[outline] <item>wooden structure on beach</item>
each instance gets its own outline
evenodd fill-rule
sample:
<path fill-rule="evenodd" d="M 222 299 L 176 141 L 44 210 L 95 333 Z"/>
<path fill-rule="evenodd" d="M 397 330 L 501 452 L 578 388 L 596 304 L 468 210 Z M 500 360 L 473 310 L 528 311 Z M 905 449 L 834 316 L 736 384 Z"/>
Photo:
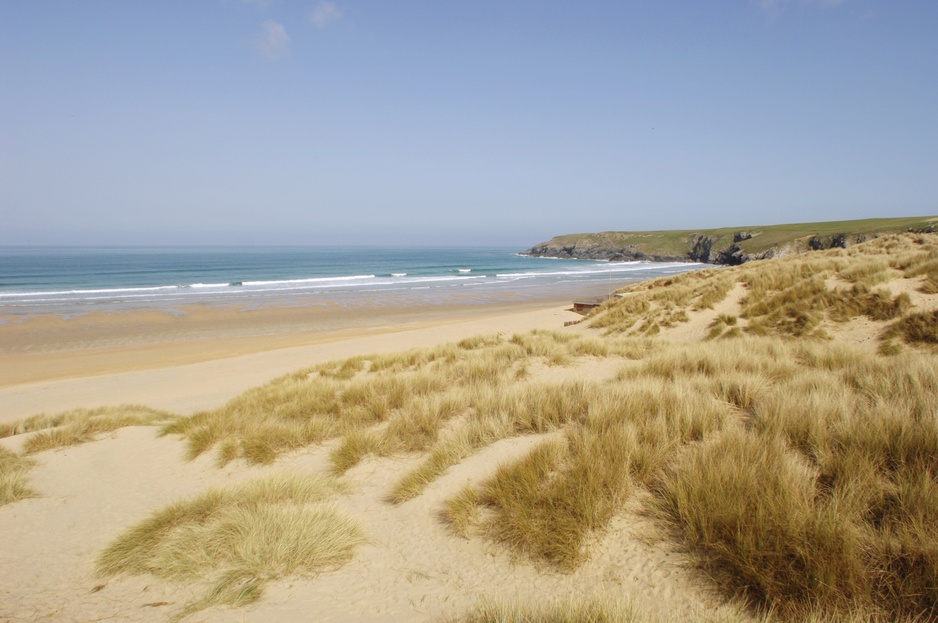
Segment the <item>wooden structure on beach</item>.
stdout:
<path fill-rule="evenodd" d="M 584 315 L 588 313 L 599 306 L 611 297 L 608 296 L 604 297 L 596 297 L 589 299 L 585 299 L 573 302 L 573 311 Z"/>
<path fill-rule="evenodd" d="M 613 298 L 622 298 L 633 293 L 613 293 L 605 296 L 594 297 L 589 299 L 583 299 L 573 302 L 573 311 L 585 315 L 594 309 L 600 306 L 605 302 Z"/>

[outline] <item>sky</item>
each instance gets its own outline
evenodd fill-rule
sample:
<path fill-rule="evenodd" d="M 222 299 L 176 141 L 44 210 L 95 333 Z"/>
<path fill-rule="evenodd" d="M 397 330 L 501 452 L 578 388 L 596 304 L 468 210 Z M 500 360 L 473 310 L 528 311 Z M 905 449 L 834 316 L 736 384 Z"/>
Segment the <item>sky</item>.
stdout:
<path fill-rule="evenodd" d="M 686 229 L 938 214 L 938 3 L 933 0 L 500 0 L 82 0 L 0 0 L 0 245 L 284 244 L 443 245 L 532 245 L 560 234 L 614 230 Z"/>

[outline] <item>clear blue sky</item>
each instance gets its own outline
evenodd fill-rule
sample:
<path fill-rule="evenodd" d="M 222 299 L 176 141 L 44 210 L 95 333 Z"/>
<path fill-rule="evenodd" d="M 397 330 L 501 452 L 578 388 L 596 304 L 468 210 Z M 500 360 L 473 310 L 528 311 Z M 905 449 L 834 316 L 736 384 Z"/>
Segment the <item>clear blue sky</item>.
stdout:
<path fill-rule="evenodd" d="M 938 3 L 933 0 L 656 0 L 631 1 L 275 0 L 0 0 L 0 244 L 234 243 L 239 244 L 534 244 L 558 234 L 589 231 L 694 228 L 875 217 L 938 214 Z"/>

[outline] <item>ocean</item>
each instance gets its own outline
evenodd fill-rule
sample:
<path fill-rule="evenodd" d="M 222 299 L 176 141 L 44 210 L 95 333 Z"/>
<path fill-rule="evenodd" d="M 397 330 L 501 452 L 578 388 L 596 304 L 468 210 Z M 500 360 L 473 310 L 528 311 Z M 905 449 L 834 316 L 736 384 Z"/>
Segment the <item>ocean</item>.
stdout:
<path fill-rule="evenodd" d="M 17 315 L 49 312 L 68 314 L 100 310 L 139 308 L 173 309 L 196 304 L 233 305 L 243 307 L 309 305 L 321 301 L 350 305 L 385 301 L 390 305 L 471 304 L 521 300 L 550 300 L 601 295 L 632 282 L 704 267 L 693 263 L 612 262 L 527 257 L 510 248 L 487 247 L 465 248 L 333 247 L 154 247 L 148 248 L 0 247 L 0 315 Z"/>

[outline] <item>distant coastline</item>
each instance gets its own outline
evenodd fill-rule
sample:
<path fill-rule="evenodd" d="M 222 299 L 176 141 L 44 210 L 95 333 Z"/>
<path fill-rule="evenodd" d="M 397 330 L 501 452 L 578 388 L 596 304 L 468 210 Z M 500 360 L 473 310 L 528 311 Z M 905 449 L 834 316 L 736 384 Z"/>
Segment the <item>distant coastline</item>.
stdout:
<path fill-rule="evenodd" d="M 596 233 L 562 235 L 534 246 L 521 253 L 530 257 L 618 261 L 691 262 L 724 265 L 737 265 L 750 261 L 798 254 L 807 251 L 849 246 L 887 234 L 907 232 L 938 232 L 938 216 L 927 216 L 810 223 L 694 230 L 640 231 L 615 231 Z"/>

